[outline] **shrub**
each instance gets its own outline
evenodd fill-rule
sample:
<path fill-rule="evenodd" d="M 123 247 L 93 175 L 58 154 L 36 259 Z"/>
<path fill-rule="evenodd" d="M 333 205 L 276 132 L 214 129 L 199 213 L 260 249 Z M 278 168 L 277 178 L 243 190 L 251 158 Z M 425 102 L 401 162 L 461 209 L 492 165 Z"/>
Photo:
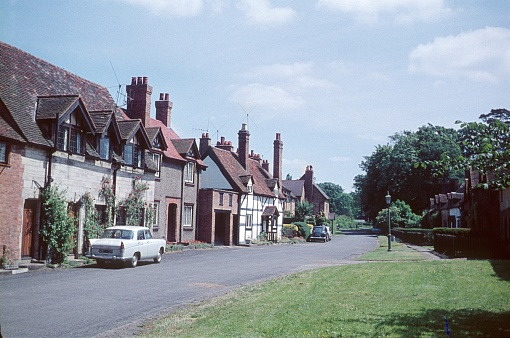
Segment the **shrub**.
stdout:
<path fill-rule="evenodd" d="M 75 229 L 74 220 L 68 213 L 66 200 L 64 191 L 60 191 L 57 186 L 48 186 L 41 190 L 42 208 L 42 223 L 40 232 L 42 240 L 47 246 L 47 261 L 56 264 L 63 263 L 72 247 L 71 238 Z"/>
<path fill-rule="evenodd" d="M 451 235 L 458 237 L 467 237 L 471 234 L 471 229 L 467 228 L 434 228 L 433 231 L 434 235 L 438 234 Z"/>
<path fill-rule="evenodd" d="M 293 224 L 284 224 L 282 229 L 282 233 L 284 237 L 291 238 L 293 238 L 297 236 L 297 227 Z"/>
<path fill-rule="evenodd" d="M 296 225 L 298 227 L 297 234 L 305 239 L 308 238 L 311 232 L 311 228 L 310 227 L 307 223 L 303 222 L 296 222 L 292 224 Z"/>

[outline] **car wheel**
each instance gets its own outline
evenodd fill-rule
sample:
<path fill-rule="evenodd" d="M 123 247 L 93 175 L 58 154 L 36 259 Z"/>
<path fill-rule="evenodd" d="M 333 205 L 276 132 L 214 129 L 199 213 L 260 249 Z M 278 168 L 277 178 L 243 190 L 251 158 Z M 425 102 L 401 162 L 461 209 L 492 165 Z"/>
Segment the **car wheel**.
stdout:
<path fill-rule="evenodd" d="M 138 255 L 136 254 L 134 254 L 129 262 L 129 266 L 132 268 L 135 268 L 137 266 L 138 260 Z"/>
<path fill-rule="evenodd" d="M 162 259 L 162 255 L 161 251 L 158 251 L 157 257 L 156 257 L 153 259 L 155 263 L 160 263 Z"/>

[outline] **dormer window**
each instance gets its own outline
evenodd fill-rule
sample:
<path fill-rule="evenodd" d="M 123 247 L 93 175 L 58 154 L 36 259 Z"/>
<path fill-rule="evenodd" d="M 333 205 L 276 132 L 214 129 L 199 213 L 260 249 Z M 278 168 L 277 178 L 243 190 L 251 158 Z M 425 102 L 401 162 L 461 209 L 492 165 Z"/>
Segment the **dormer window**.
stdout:
<path fill-rule="evenodd" d="M 84 154 L 84 135 L 78 122 L 73 113 L 69 119 L 60 125 L 58 129 L 57 138 L 57 149 L 63 151 L 68 151 L 72 153 L 79 154 Z"/>
<path fill-rule="evenodd" d="M 105 136 L 101 138 L 99 142 L 99 148 L 100 158 L 104 160 L 110 160 L 110 138 L 107 136 Z"/>
<path fill-rule="evenodd" d="M 248 182 L 247 189 L 248 193 L 253 193 L 253 186 L 251 182 L 249 184 Z"/>
<path fill-rule="evenodd" d="M 143 160 L 141 148 L 136 144 L 126 144 L 125 146 L 124 144 L 124 149 L 123 158 L 127 165 L 130 165 L 136 168 L 142 168 L 142 158 Z"/>

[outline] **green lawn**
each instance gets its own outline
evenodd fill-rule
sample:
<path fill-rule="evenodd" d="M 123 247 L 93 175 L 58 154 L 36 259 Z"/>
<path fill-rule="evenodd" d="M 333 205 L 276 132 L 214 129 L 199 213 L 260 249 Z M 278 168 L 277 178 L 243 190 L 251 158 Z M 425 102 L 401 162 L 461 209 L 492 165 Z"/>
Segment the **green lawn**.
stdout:
<path fill-rule="evenodd" d="M 142 336 L 217 337 L 445 337 L 445 315 L 448 319 L 451 337 L 482 336 L 510 337 L 510 261 L 491 261 L 443 260 L 432 261 L 373 262 L 318 269 L 288 276 L 256 286 L 246 287 L 219 298 L 182 310 L 146 326 Z"/>
<path fill-rule="evenodd" d="M 426 260 L 426 257 L 419 252 L 410 248 L 405 244 L 396 242 L 392 242 L 392 251 L 388 252 L 388 241 L 387 236 L 379 236 L 379 247 L 373 251 L 365 254 L 358 258 L 358 260 L 367 261 L 417 261 Z"/>

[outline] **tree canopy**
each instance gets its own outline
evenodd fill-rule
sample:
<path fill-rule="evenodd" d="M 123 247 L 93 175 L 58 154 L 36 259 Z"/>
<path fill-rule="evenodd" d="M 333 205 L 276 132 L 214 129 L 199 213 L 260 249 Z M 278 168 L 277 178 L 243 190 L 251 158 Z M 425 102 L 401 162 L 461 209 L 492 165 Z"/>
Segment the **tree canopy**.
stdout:
<path fill-rule="evenodd" d="M 379 211 L 387 206 L 384 197 L 389 190 L 394 200 L 399 199 L 409 204 L 414 212 L 419 213 L 428 207 L 430 197 L 439 192 L 456 188 L 449 184 L 452 180 L 462 177 L 464 173 L 454 168 L 444 171 L 439 176 L 432 168 L 425 165 L 414 165 L 430 161 L 438 160 L 443 156 L 455 158 L 461 155 L 457 132 L 453 129 L 428 124 L 419 128 L 416 132 L 406 131 L 397 133 L 390 137 L 390 142 L 385 145 L 378 145 L 375 150 L 370 156 L 366 156 L 364 161 L 359 165 L 365 174 L 356 176 L 354 184 L 356 190 L 360 195 L 362 208 L 370 219 L 375 219 Z"/>

